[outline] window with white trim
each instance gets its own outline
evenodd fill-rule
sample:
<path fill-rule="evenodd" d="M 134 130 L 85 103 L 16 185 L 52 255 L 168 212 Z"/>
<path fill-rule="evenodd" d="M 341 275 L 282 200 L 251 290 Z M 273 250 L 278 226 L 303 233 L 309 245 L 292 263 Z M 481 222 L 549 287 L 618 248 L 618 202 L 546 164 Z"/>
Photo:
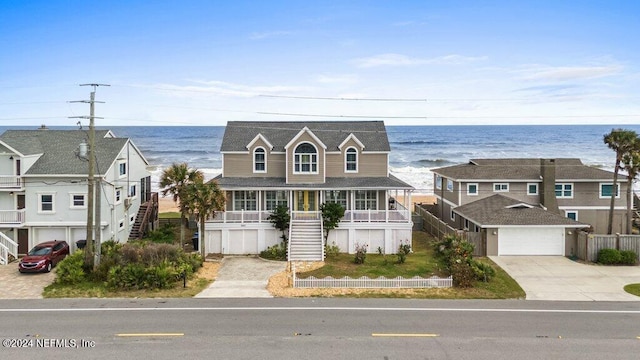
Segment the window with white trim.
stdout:
<path fill-rule="evenodd" d="M 374 190 L 356 190 L 355 195 L 355 204 L 356 210 L 377 210 L 377 197 L 378 193 Z"/>
<path fill-rule="evenodd" d="M 527 195 L 538 195 L 538 184 L 536 183 L 528 183 L 527 186 Z"/>
<path fill-rule="evenodd" d="M 294 173 L 306 173 L 313 174 L 318 173 L 318 156 L 316 148 L 312 144 L 308 143 L 302 143 L 295 148 L 294 155 Z"/>
<path fill-rule="evenodd" d="M 125 162 L 120 162 L 119 165 L 119 174 L 121 178 L 127 174 L 127 163 Z"/>
<path fill-rule="evenodd" d="M 272 211 L 279 205 L 287 206 L 288 202 L 288 191 L 265 191 L 265 210 Z"/>
<path fill-rule="evenodd" d="M 345 157 L 345 172 L 356 172 L 358 171 L 357 160 L 357 151 L 355 148 L 351 147 L 346 150 Z"/>
<path fill-rule="evenodd" d="M 336 203 L 340 204 L 343 208 L 347 209 L 347 191 L 345 190 L 328 190 L 324 192 L 324 201 L 327 203 Z"/>
<path fill-rule="evenodd" d="M 131 198 L 135 198 L 137 195 L 137 189 L 136 184 L 132 184 L 134 185 L 130 185 L 129 190 L 128 196 Z"/>
<path fill-rule="evenodd" d="M 493 186 L 493 191 L 496 192 L 508 192 L 509 190 L 509 184 L 507 183 L 494 183 Z"/>
<path fill-rule="evenodd" d="M 600 183 L 600 187 L 599 196 L 601 198 L 608 198 L 610 199 L 613 192 L 612 190 L 613 188 L 613 184 L 611 183 Z M 620 185 L 616 183 L 616 193 L 615 197 L 620 199 Z"/>
<path fill-rule="evenodd" d="M 135 222 L 136 215 L 135 217 L 135 215 L 131 215 L 130 218 L 130 224 L 134 224 Z"/>
<path fill-rule="evenodd" d="M 86 194 L 82 194 L 72 193 L 70 195 L 70 208 L 77 208 L 75 209 L 82 208 L 86 208 Z"/>
<path fill-rule="evenodd" d="M 436 185 L 436 189 L 442 189 L 442 176 L 438 175 L 436 175 L 435 183 Z"/>
<path fill-rule="evenodd" d="M 576 221 L 578 221 L 578 212 L 576 211 L 571 211 L 567 210 L 566 212 L 565 210 L 566 217 L 572 219 Z"/>
<path fill-rule="evenodd" d="M 254 161 L 253 172 L 256 173 L 264 173 L 267 171 L 266 166 L 266 153 L 265 149 L 261 147 L 257 147 L 254 151 Z"/>
<path fill-rule="evenodd" d="M 234 203 L 234 210 L 237 211 L 241 210 L 252 211 L 257 211 L 257 191 L 233 191 Z"/>
<path fill-rule="evenodd" d="M 478 195 L 478 184 L 476 183 L 471 183 L 467 184 L 467 194 L 470 196 L 474 196 Z"/>
<path fill-rule="evenodd" d="M 118 204 L 122 202 L 122 188 L 120 187 L 115 189 L 115 204 Z"/>
<path fill-rule="evenodd" d="M 456 215 L 454 211 L 452 210 L 454 209 L 451 209 L 450 214 L 450 219 L 453 221 L 455 221 L 456 217 Z"/>
<path fill-rule="evenodd" d="M 555 186 L 555 192 L 556 198 L 573 198 L 573 184 L 571 183 L 556 183 Z"/>
<path fill-rule="evenodd" d="M 54 213 L 55 206 L 55 194 L 51 193 L 41 193 L 43 194 L 39 194 L 38 199 L 39 204 L 38 205 L 38 212 L 41 213 Z"/>
<path fill-rule="evenodd" d="M 451 192 L 452 192 L 454 188 L 453 181 L 454 180 L 448 179 L 447 180 L 447 190 Z"/>
<path fill-rule="evenodd" d="M 125 229 L 125 220 L 123 219 L 121 219 L 118 224 L 118 230 L 121 231 Z"/>

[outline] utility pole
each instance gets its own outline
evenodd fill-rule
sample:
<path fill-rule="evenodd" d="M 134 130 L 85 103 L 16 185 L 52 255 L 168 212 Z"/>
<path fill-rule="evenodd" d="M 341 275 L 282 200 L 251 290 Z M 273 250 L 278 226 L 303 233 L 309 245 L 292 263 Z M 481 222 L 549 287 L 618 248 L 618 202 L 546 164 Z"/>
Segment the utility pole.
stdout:
<path fill-rule="evenodd" d="M 72 101 L 75 102 L 90 103 L 90 113 L 89 117 L 81 116 L 74 118 L 88 118 L 90 122 L 89 127 L 88 175 L 87 208 L 87 222 L 86 243 L 84 257 L 84 262 L 85 268 L 91 269 L 95 268 L 99 263 L 99 259 L 95 257 L 99 255 L 100 251 L 94 250 L 102 245 L 99 242 L 101 236 L 96 236 L 98 243 L 94 243 L 94 234 L 96 230 L 94 226 L 94 215 L 96 211 L 95 206 L 96 193 L 95 188 L 95 164 L 96 160 L 95 155 L 95 134 L 94 119 L 99 118 L 95 116 L 95 93 L 98 86 L 111 86 L 106 84 L 90 83 L 92 84 L 82 84 L 79 86 L 92 86 L 93 90 L 90 94 L 90 100 Z M 97 224 L 97 232 L 100 233 L 100 224 Z M 99 192 L 97 196 L 102 196 Z M 97 211 L 101 211 L 98 207 Z"/>

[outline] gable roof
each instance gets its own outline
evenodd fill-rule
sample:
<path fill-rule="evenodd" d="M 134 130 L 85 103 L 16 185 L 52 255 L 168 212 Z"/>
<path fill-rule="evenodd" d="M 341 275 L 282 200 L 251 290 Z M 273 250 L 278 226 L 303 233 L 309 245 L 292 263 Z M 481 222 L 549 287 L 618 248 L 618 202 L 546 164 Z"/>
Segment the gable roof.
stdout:
<path fill-rule="evenodd" d="M 558 214 L 547 211 L 535 205 L 523 203 L 523 202 L 500 194 L 496 194 L 455 208 L 454 207 L 453 212 L 475 223 L 481 227 L 506 226 L 549 226 L 572 227 L 588 227 L 589 225 L 581 223 Z"/>
<path fill-rule="evenodd" d="M 242 121 L 229 121 L 226 127 L 221 146 L 221 152 L 247 151 L 246 147 L 259 133 L 273 145 L 273 152 L 284 152 L 287 144 L 293 139 L 306 127 L 326 146 L 327 151 L 339 151 L 339 145 L 352 134 L 365 145 L 365 151 L 378 151 L 389 152 L 390 148 L 384 122 L 380 121 L 320 121 L 316 122 L 310 121 L 270 122 Z"/>
<path fill-rule="evenodd" d="M 505 180 L 521 180 L 540 181 L 541 171 L 541 158 L 506 158 L 504 159 L 471 159 L 468 163 L 433 169 L 433 172 L 442 176 L 460 181 L 469 180 L 490 180 L 494 179 Z M 589 166 L 583 164 L 581 160 L 576 158 L 559 158 L 555 160 L 555 176 L 557 181 L 566 180 L 585 180 L 612 181 L 613 177 L 612 172 Z M 620 179 L 626 179 L 626 175 L 620 174 Z"/>
<path fill-rule="evenodd" d="M 40 155 L 39 159 L 22 175 L 86 175 L 88 171 L 88 162 L 77 156 L 79 144 L 88 139 L 88 133 L 82 130 L 9 130 L 0 135 L 0 143 L 5 144 L 16 150 L 23 156 Z M 109 130 L 96 130 L 96 157 L 97 163 L 96 174 L 104 174 L 108 169 L 128 142 L 129 138 L 115 138 Z"/>

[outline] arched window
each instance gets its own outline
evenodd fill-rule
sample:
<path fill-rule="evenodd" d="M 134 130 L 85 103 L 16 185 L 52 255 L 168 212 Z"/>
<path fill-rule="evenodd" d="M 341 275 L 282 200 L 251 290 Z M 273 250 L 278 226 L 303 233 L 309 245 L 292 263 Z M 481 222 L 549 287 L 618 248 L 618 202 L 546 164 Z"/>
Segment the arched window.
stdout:
<path fill-rule="evenodd" d="M 264 148 L 260 147 L 259 147 L 254 150 L 254 172 L 266 172 L 266 153 Z"/>
<path fill-rule="evenodd" d="M 346 150 L 345 157 L 345 171 L 348 172 L 356 172 L 358 171 L 357 162 L 357 151 L 355 148 L 351 147 Z"/>
<path fill-rule="evenodd" d="M 302 143 L 295 148 L 294 155 L 294 173 L 317 173 L 317 157 L 318 157 L 316 148 L 312 144 L 308 143 Z"/>

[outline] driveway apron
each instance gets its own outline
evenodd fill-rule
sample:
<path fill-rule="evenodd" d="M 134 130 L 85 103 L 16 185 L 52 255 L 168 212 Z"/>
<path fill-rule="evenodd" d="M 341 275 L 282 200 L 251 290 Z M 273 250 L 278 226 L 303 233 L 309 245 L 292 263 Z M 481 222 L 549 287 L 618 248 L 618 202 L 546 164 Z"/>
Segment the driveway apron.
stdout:
<path fill-rule="evenodd" d="M 21 274 L 18 270 L 18 262 L 14 262 L 7 265 L 0 265 L 0 299 L 39 299 L 43 298 L 42 294 L 45 287 L 52 283 L 55 278 L 54 272 L 46 273 L 31 273 Z"/>
<path fill-rule="evenodd" d="M 239 256 L 235 257 L 224 257 L 216 279 L 212 285 L 195 296 L 197 298 L 247 298 L 272 297 L 266 289 L 267 284 L 270 277 L 286 269 L 286 262 L 272 261 L 264 260 L 256 257 Z"/>
<path fill-rule="evenodd" d="M 640 283 L 640 266 L 606 266 L 582 264 L 561 256 L 491 256 L 492 260 L 509 274 L 525 291 L 527 300 L 576 301 L 640 301 L 640 297 L 635 296 L 625 292 L 623 288 L 627 284 Z"/>

